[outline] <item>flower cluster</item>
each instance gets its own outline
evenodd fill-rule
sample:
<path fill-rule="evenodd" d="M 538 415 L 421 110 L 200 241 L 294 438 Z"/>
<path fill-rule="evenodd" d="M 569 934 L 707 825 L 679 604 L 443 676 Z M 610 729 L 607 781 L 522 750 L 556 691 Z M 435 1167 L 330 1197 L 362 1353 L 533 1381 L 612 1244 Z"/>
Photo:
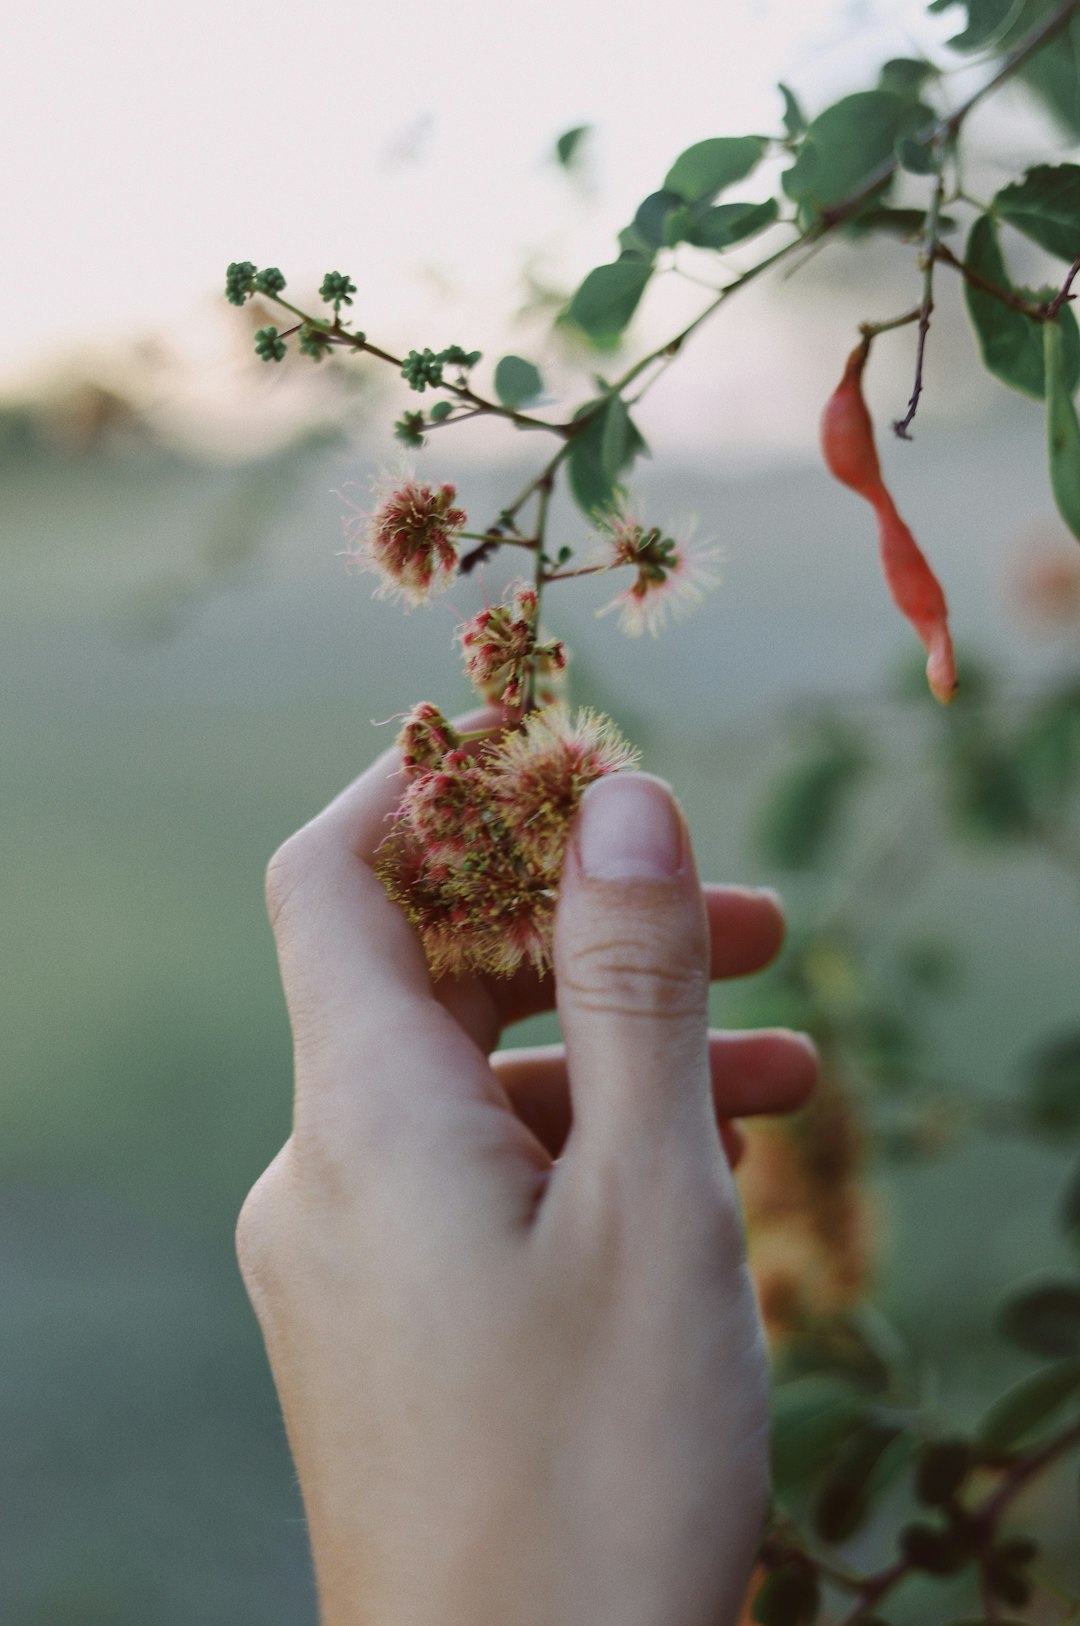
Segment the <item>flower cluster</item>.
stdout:
<path fill-rule="evenodd" d="M 457 566 L 456 536 L 466 523 L 466 513 L 455 505 L 456 489 L 450 482 L 433 487 L 404 474 L 375 489 L 379 499 L 372 511 L 361 510 L 346 497 L 351 513 L 343 517 L 343 529 L 350 545 L 345 555 L 358 569 L 375 573 L 381 579 L 375 597 L 399 596 L 406 608 L 426 602 L 452 579 Z"/>
<path fill-rule="evenodd" d="M 535 586 L 520 581 L 514 587 L 509 602 L 483 609 L 464 626 L 459 635 L 465 659 L 466 672 L 474 687 L 488 700 L 513 708 L 521 706 L 526 700 L 530 670 L 541 681 L 565 670 L 567 659 L 564 643 L 557 640 L 540 643 L 538 630 L 539 596 Z"/>
<path fill-rule="evenodd" d="M 506 977 L 527 963 L 542 975 L 551 965 L 551 942 L 558 882 L 573 814 L 587 785 L 603 775 L 635 766 L 639 756 L 608 719 L 585 709 L 573 717 L 561 704 L 530 713 L 520 728 L 489 737 L 470 754 L 434 705 L 413 708 L 399 739 L 405 761 L 406 787 L 389 832 L 376 853 L 376 871 L 420 934 L 433 977 L 487 973 Z"/>
<path fill-rule="evenodd" d="M 647 528 L 622 505 L 616 505 L 601 523 L 594 558 L 608 568 L 630 565 L 637 571 L 633 582 L 598 612 L 598 616 L 618 609 L 620 628 L 629 636 L 641 636 L 646 630 L 655 637 L 666 623 L 669 612 L 678 618 L 702 602 L 705 589 L 718 585 L 720 578 L 713 565 L 722 556 L 722 549 L 710 546 L 692 547 L 689 542 L 665 536 L 658 527 Z"/>

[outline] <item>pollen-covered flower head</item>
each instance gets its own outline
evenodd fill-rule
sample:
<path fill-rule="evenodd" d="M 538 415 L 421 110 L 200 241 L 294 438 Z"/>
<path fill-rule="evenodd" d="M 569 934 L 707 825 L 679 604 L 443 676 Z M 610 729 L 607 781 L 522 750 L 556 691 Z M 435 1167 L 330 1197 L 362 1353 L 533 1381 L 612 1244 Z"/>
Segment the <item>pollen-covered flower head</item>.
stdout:
<path fill-rule="evenodd" d="M 403 767 L 407 773 L 420 769 L 433 767 L 439 764 L 447 753 L 458 748 L 460 741 L 456 731 L 438 708 L 428 701 L 415 704 L 406 717 L 395 743 L 402 756 Z"/>
<path fill-rule="evenodd" d="M 488 758 L 487 773 L 496 806 L 532 866 L 556 879 L 564 858 L 570 823 L 586 786 L 605 774 L 636 767 L 640 753 L 625 741 L 611 720 L 589 709 L 581 709 L 574 718 L 565 705 L 557 704 L 529 714 L 521 729 L 505 735 L 499 751 Z"/>
<path fill-rule="evenodd" d="M 437 762 L 413 767 L 389 832 L 376 853 L 376 870 L 419 933 L 433 976 L 479 973 L 510 975 L 525 962 L 541 973 L 549 969 L 557 887 L 572 819 L 585 787 L 603 774 L 636 765 L 638 753 L 623 740 L 611 720 L 585 710 L 572 719 L 565 706 L 553 706 L 530 714 L 523 725 L 467 749 L 451 748 Z"/>
<path fill-rule="evenodd" d="M 646 527 L 621 500 L 600 522 L 593 558 L 609 568 L 632 566 L 635 572 L 633 581 L 597 612 L 599 616 L 618 609 L 620 629 L 630 636 L 641 636 L 646 630 L 655 637 L 665 625 L 669 613 L 679 618 L 704 600 L 704 590 L 718 585 L 720 578 L 714 564 L 723 556 L 720 547 L 691 544 L 692 521 L 682 528 L 686 534 L 681 538 L 665 535 L 659 526 Z"/>
<path fill-rule="evenodd" d="M 486 699 L 513 708 L 521 705 L 525 700 L 530 669 L 542 678 L 565 669 L 567 657 L 563 644 L 557 640 L 540 643 L 538 626 L 539 600 L 536 587 L 520 581 L 514 585 L 509 600 L 499 605 L 485 607 L 462 628 L 459 636 L 465 659 L 466 672 L 473 685 Z"/>
<path fill-rule="evenodd" d="M 370 511 L 362 510 L 345 498 L 352 512 L 343 517 L 343 528 L 350 545 L 345 554 L 360 571 L 371 571 L 381 579 L 374 597 L 398 596 L 406 608 L 426 602 L 452 579 L 457 567 L 456 536 L 468 521 L 464 511 L 455 506 L 456 488 L 450 482 L 435 486 L 423 483 L 405 471 L 373 483 L 376 506 Z"/>

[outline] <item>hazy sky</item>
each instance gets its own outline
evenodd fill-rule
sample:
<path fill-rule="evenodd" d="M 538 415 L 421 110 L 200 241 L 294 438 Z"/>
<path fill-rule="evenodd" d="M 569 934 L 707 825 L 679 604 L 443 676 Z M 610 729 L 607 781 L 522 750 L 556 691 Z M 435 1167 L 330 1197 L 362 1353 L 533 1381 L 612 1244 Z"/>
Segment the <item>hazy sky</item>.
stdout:
<path fill-rule="evenodd" d="M 360 287 L 357 321 L 389 344 L 460 342 L 487 350 L 506 339 L 505 313 L 520 302 L 520 267 L 531 256 L 540 279 L 566 286 L 613 251 L 613 235 L 681 148 L 704 136 L 779 128 L 778 78 L 790 80 L 812 110 L 837 89 L 858 88 L 880 58 L 942 39 L 962 21 L 959 11 L 930 25 L 919 0 L 554 0 L 512 7 L 492 0 L 325 0 L 302 23 L 296 10 L 236 0 L 188 0 L 169 8 L 135 0 L 96 0 L 95 5 L 14 9 L 7 18 L 2 111 L 5 130 L 3 274 L 6 318 L 0 354 L 0 385 L 98 346 L 163 328 L 210 360 L 232 313 L 219 297 L 223 267 L 233 257 L 281 265 L 294 289 L 311 289 L 326 268 L 348 269 Z M 575 187 L 547 160 L 556 134 L 578 122 L 596 125 L 585 181 Z M 749 300 L 732 343 L 745 345 L 754 306 Z"/>

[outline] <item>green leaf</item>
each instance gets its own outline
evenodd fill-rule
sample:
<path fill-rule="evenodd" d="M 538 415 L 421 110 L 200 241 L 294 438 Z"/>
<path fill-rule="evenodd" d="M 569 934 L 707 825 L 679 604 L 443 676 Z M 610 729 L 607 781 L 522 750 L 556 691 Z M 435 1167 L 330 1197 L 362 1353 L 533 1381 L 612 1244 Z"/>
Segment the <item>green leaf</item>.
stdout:
<path fill-rule="evenodd" d="M 1007 1301 L 1000 1312 L 1000 1323 L 1004 1334 L 1021 1347 L 1043 1356 L 1059 1357 L 1080 1355 L 1080 1280 L 1051 1280 L 1026 1288 Z"/>
<path fill-rule="evenodd" d="M 828 1374 L 814 1373 L 777 1386 L 772 1395 L 772 1469 L 774 1488 L 781 1494 L 803 1483 L 820 1472 L 837 1447 L 866 1417 L 865 1404 L 847 1383 Z"/>
<path fill-rule="evenodd" d="M 1071 263 L 1080 252 L 1080 166 L 1066 163 L 1059 165 L 1039 165 L 1028 170 L 1022 180 L 1005 186 L 995 195 L 994 206 L 1005 220 L 1051 253 Z"/>
<path fill-rule="evenodd" d="M 1080 18 L 1074 16 L 1070 24 L 1049 41 L 1027 61 L 1019 71 L 1019 77 L 1033 89 L 1068 133 L 1075 137 L 1080 134 Z"/>
<path fill-rule="evenodd" d="M 681 215 L 690 217 L 682 234 L 684 240 L 697 247 L 720 250 L 755 235 L 771 226 L 779 216 L 779 205 L 774 198 L 761 203 L 734 203 L 712 206 L 700 211 L 681 210 Z"/>
<path fill-rule="evenodd" d="M 936 71 L 931 63 L 924 59 L 902 58 L 888 59 L 882 66 L 879 75 L 879 88 L 903 95 L 916 93 L 927 79 L 935 75 Z"/>
<path fill-rule="evenodd" d="M 846 1540 L 861 1524 L 870 1511 L 874 1500 L 901 1469 L 913 1450 L 913 1441 L 895 1424 L 870 1420 L 847 1439 L 836 1452 L 831 1469 L 819 1492 L 814 1509 L 814 1528 L 820 1538 L 830 1544 Z"/>
<path fill-rule="evenodd" d="M 844 229 L 848 234 L 858 237 L 875 232 L 910 239 L 924 235 L 926 228 L 926 211 L 915 208 L 895 208 L 879 205 L 865 207 L 845 222 Z M 952 217 L 939 216 L 939 229 L 943 231 L 954 227 L 956 223 Z M 920 672 L 921 689 L 925 692 L 925 680 Z"/>
<path fill-rule="evenodd" d="M 822 737 L 813 753 L 790 769 L 775 786 L 760 819 L 759 843 L 768 861 L 779 867 L 798 870 L 818 867 L 823 861 L 840 824 L 847 803 L 865 765 L 863 754 L 847 735 L 831 734 Z"/>
<path fill-rule="evenodd" d="M 558 137 L 555 146 L 555 158 L 562 167 L 569 169 L 579 160 L 582 142 L 592 129 L 591 125 L 586 124 L 568 129 Z"/>
<path fill-rule="evenodd" d="M 755 136 L 712 138 L 699 142 L 684 151 L 675 161 L 664 180 L 664 190 L 676 193 L 685 203 L 712 201 L 721 191 L 750 174 L 764 156 L 767 144 L 763 138 Z"/>
<path fill-rule="evenodd" d="M 987 370 L 1004 383 L 1038 400 L 1046 393 L 1045 339 L 1040 329 L 1053 325 L 1037 322 L 988 293 L 964 281 L 964 298 Z M 965 261 L 972 271 L 1004 291 L 1016 293 L 1035 303 L 1042 295 L 1013 287 L 1001 252 L 996 222 L 987 214 L 975 221 L 965 249 Z M 1065 375 L 1073 390 L 1080 381 L 1080 336 L 1072 309 L 1062 308 L 1061 327 Z"/>
<path fill-rule="evenodd" d="M 432 422 L 441 422 L 453 411 L 453 402 L 446 400 L 442 400 L 433 404 L 429 411 L 428 416 Z"/>
<path fill-rule="evenodd" d="M 1066 1032 L 1041 1046 L 1029 1060 L 1025 1071 L 1029 1112 L 1037 1126 L 1054 1133 L 1069 1132 L 1080 1127 L 1080 1031 Z"/>
<path fill-rule="evenodd" d="M 972 51 L 981 49 L 995 39 L 1016 16 L 1016 0 L 962 0 L 968 12 L 968 23 L 964 30 L 947 41 L 949 47 L 958 51 Z M 955 3 L 961 3 L 961 0 L 932 0 L 928 8 L 929 13 L 939 13 L 947 10 Z"/>
<path fill-rule="evenodd" d="M 1080 425 L 1072 397 L 1076 381 L 1070 385 L 1066 352 L 1066 327 L 1061 318 L 1067 315 L 1063 308 L 1057 321 L 1044 323 L 1045 364 L 1046 368 L 1048 450 L 1051 487 L 1059 513 L 1074 536 L 1080 541 Z M 1075 318 L 1071 329 L 1075 335 Z"/>
<path fill-rule="evenodd" d="M 932 144 L 924 143 L 911 136 L 901 136 L 896 142 L 896 156 L 902 167 L 911 174 L 925 175 L 937 173 L 939 162 L 937 152 Z"/>
<path fill-rule="evenodd" d="M 587 516 L 611 508 L 618 476 L 631 466 L 636 457 L 647 450 L 646 443 L 630 418 L 620 397 L 610 396 L 604 407 L 573 440 L 567 461 L 570 488 L 577 504 Z M 594 401 L 584 405 L 574 416 L 578 419 L 597 407 Z M 608 420 L 613 410 L 619 427 L 609 431 Z M 619 458 L 618 464 L 613 463 L 617 454 Z"/>
<path fill-rule="evenodd" d="M 993 843 L 1024 840 L 1031 832 L 1032 814 L 1026 788 L 1013 752 L 997 740 L 977 733 L 958 741 L 947 763 L 949 797 L 958 832 L 969 839 Z"/>
<path fill-rule="evenodd" d="M 976 1431 L 976 1448 L 984 1454 L 994 1455 L 1014 1449 L 1080 1391 L 1080 1359 L 1070 1358 L 1043 1369 L 1017 1383 L 994 1402 L 981 1420 Z"/>
<path fill-rule="evenodd" d="M 543 382 L 539 370 L 529 361 L 512 354 L 503 357 L 497 364 L 494 376 L 495 392 L 504 406 L 515 409 L 536 399 L 543 393 Z"/>
<path fill-rule="evenodd" d="M 601 343 L 618 337 L 630 321 L 652 274 L 652 265 L 648 262 L 627 259 L 598 267 L 590 271 L 574 295 L 567 312 L 567 319 L 575 324 L 592 339 Z"/>
<path fill-rule="evenodd" d="M 685 208 L 684 201 L 678 193 L 665 189 L 650 194 L 639 206 L 634 219 L 633 228 L 638 238 L 652 250 L 668 244 L 667 229 L 669 220 Z"/>
<path fill-rule="evenodd" d="M 894 91 L 876 90 L 851 94 L 824 110 L 810 125 L 792 168 L 781 179 L 786 194 L 812 211 L 822 211 L 856 193 L 878 166 L 892 158 L 897 137 L 932 121 L 933 111 L 912 104 Z M 881 191 L 890 184 L 883 181 Z"/>
<path fill-rule="evenodd" d="M 784 104 L 783 121 L 787 134 L 794 138 L 803 134 L 807 128 L 808 122 L 800 104 L 793 91 L 785 83 L 780 83 L 777 87 L 783 99 Z"/>

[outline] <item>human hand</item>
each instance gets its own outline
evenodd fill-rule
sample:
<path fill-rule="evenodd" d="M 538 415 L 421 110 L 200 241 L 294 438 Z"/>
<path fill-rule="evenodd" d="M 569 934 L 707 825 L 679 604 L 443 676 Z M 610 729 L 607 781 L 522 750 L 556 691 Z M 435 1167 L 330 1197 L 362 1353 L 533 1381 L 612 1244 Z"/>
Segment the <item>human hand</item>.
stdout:
<path fill-rule="evenodd" d="M 811 1089 L 817 1062 L 808 1042 L 790 1033 L 708 1036 L 705 1008 L 710 977 L 744 974 L 767 962 L 779 948 L 783 921 L 770 895 L 699 885 L 683 818 L 659 781 L 620 773 L 589 788 L 568 851 L 555 930 L 556 979 L 462 980 L 432 988 L 418 939 L 369 866 L 401 784 L 390 752 L 279 851 L 267 885 L 295 1044 L 296 1095 L 292 1136 L 246 1199 L 237 1234 L 242 1271 L 264 1335 L 307 1510 L 324 1626 L 720 1626 L 738 1616 L 768 1491 L 766 1363 L 718 1118 L 795 1106 Z M 567 1048 L 492 1054 L 502 1026 L 554 999 Z"/>

